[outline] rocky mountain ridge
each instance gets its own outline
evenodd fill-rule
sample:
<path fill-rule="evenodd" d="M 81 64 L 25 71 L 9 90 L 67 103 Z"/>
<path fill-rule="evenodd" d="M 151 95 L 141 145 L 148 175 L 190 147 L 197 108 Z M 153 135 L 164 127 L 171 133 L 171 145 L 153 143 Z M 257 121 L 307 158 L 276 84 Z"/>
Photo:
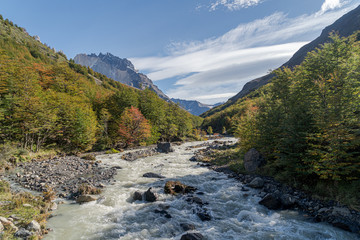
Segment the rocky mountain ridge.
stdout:
<path fill-rule="evenodd" d="M 193 100 L 189 100 L 177 99 L 171 98 L 171 101 L 180 105 L 180 107 L 181 107 L 189 112 L 194 115 L 198 116 L 207 111 L 211 109 L 214 106 L 201 103 L 199 101 Z"/>
<path fill-rule="evenodd" d="M 127 85 L 135 88 L 143 90 L 148 88 L 156 93 L 160 97 L 165 100 L 170 101 L 169 97 L 164 94 L 146 75 L 138 72 L 135 68 L 133 64 L 128 59 L 124 58 L 120 58 L 109 53 L 104 54 L 100 52 L 99 56 L 93 53 L 91 54 L 77 54 L 74 59 L 75 63 L 91 68 L 95 71 L 103 74 L 108 77 Z"/>

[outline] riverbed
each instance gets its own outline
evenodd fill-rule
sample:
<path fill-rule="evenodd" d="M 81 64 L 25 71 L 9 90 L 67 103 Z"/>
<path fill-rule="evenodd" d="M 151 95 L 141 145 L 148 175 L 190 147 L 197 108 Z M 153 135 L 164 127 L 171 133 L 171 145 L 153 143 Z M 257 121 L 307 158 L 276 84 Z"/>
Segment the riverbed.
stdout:
<path fill-rule="evenodd" d="M 52 230 L 44 239 L 49 240 L 94 239 L 122 239 L 126 240 L 145 239 L 180 239 L 186 232 L 182 226 L 189 225 L 196 229 L 189 231 L 201 233 L 208 240 L 265 239 L 315 239 L 319 240 L 328 239 L 358 239 L 358 235 L 335 228 L 325 223 L 313 223 L 300 213 L 293 211 L 272 211 L 258 204 L 261 199 L 255 195 L 257 190 L 251 189 L 244 191 L 242 183 L 223 174 L 209 169 L 189 160 L 197 149 L 191 149 L 187 147 L 199 145 L 203 142 L 190 142 L 175 147 L 175 152 L 143 158 L 130 162 L 120 159 L 124 153 L 97 156 L 97 160 L 109 165 L 122 167 L 118 171 L 113 184 L 108 185 L 97 201 L 79 205 L 71 201 L 61 205 L 54 213 L 54 217 L 49 219 L 48 225 Z M 202 200 L 202 206 L 188 200 L 188 195 L 172 196 L 164 193 L 165 182 L 171 180 L 179 181 L 187 185 L 193 186 L 198 189 L 193 195 Z M 144 192 L 151 188 L 158 196 L 157 202 L 133 201 L 132 196 L 135 191 Z M 149 172 L 160 174 L 167 177 L 163 179 L 144 178 L 143 174 Z M 208 221 L 202 221 L 196 213 L 200 211 L 206 211 L 212 218 Z M 162 214 L 165 210 L 168 215 Z"/>

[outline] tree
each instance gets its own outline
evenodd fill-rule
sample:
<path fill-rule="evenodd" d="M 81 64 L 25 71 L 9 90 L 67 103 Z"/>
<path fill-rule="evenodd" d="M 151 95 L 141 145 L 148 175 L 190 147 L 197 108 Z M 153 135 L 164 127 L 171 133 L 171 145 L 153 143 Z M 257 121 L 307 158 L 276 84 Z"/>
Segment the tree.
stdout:
<path fill-rule="evenodd" d="M 211 126 L 210 125 L 207 129 L 207 133 L 210 135 L 214 134 L 213 133 L 213 130 Z"/>
<path fill-rule="evenodd" d="M 134 144 L 138 144 L 147 140 L 151 135 L 151 127 L 147 119 L 141 113 L 138 108 L 132 107 L 125 109 L 121 117 L 118 132 L 121 142 L 125 143 L 125 147 L 127 147 Z"/>

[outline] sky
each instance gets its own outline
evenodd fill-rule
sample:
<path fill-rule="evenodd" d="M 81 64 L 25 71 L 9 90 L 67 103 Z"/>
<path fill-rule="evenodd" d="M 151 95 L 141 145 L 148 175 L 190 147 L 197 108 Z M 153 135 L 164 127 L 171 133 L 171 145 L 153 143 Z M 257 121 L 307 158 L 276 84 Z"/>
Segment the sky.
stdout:
<path fill-rule="evenodd" d="M 70 59 L 81 53 L 110 53 L 121 58 L 129 58 L 140 72 L 145 73 L 166 94 L 171 97 L 198 101 L 209 104 L 225 101 L 238 93 L 246 82 L 266 74 L 285 63 L 300 47 L 320 36 L 321 30 L 360 4 L 360 0 L 182 0 L 75 0 L 50 1 L 40 0 L 33 1 L 23 0 L 1 0 L 0 14 L 27 30 L 29 34 L 39 36 L 42 42 L 58 50 L 62 50 Z"/>

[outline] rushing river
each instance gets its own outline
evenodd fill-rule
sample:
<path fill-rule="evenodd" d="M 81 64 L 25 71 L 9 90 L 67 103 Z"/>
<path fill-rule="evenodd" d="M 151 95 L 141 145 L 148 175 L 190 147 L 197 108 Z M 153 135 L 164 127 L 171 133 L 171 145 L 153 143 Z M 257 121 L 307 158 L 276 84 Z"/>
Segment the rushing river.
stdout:
<path fill-rule="evenodd" d="M 80 205 L 68 202 L 59 206 L 59 209 L 54 212 L 55 217 L 49 219 L 48 226 L 53 229 L 44 239 L 68 240 L 123 239 L 131 240 L 142 239 L 174 239 L 179 240 L 185 232 L 179 225 L 183 223 L 193 224 L 200 233 L 210 240 L 251 239 L 265 240 L 270 239 L 300 239 L 332 239 L 337 240 L 358 239 L 358 236 L 338 229 L 322 223 L 314 223 L 308 221 L 298 213 L 293 211 L 271 211 L 258 204 L 259 198 L 255 196 L 252 191 L 245 192 L 241 190 L 242 184 L 236 180 L 228 178 L 225 174 L 215 172 L 189 161 L 196 149 L 186 150 L 186 147 L 200 144 L 200 142 L 194 142 L 175 147 L 175 152 L 139 159 L 133 162 L 128 162 L 121 159 L 122 154 L 104 155 L 98 156 L 97 159 L 112 166 L 120 166 L 113 185 L 107 187 L 98 201 Z M 212 221 L 201 221 L 194 211 L 198 206 L 194 203 L 186 202 L 186 196 L 172 196 L 164 194 L 163 189 L 164 185 L 167 180 L 178 180 L 187 185 L 196 187 L 204 195 L 196 195 L 209 204 L 205 206 L 208 210 L 212 217 Z M 145 192 L 150 187 L 159 195 L 158 201 L 152 203 L 140 201 L 132 202 L 132 194 L 136 191 Z M 154 179 L 141 177 L 146 172 L 153 172 L 163 175 L 167 179 Z M 153 212 L 157 209 L 162 210 L 166 205 L 170 207 L 166 210 L 173 218 L 166 218 L 163 214 Z"/>

